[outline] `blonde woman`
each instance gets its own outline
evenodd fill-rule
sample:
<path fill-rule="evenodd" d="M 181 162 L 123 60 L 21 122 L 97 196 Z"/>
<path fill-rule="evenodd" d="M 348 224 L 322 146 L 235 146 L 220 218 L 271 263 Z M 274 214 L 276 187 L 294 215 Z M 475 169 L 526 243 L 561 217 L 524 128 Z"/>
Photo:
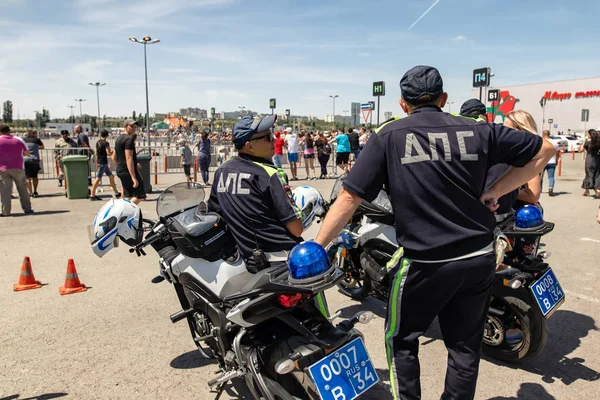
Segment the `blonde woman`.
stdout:
<path fill-rule="evenodd" d="M 515 110 L 506 114 L 505 119 L 503 124 L 508 127 L 538 135 L 538 128 L 531 114 L 523 110 Z M 518 196 L 517 209 L 526 204 L 536 204 L 540 198 L 541 192 L 541 178 L 537 176 L 532 179 L 519 190 Z"/>

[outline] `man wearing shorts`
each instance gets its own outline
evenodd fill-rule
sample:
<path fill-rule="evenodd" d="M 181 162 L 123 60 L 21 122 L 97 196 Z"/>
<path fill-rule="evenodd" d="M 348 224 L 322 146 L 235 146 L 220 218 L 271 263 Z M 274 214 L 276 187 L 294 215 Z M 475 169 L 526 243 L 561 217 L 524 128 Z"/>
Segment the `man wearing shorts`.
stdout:
<path fill-rule="evenodd" d="M 40 170 L 40 159 L 39 150 L 45 148 L 42 142 L 38 137 L 36 131 L 29 131 L 27 135 L 23 140 L 28 148 L 29 155 L 24 157 L 24 168 L 27 181 L 27 188 L 29 193 L 32 198 L 38 197 L 38 193 L 37 191 L 39 182 L 38 178 L 38 174 Z"/>
<path fill-rule="evenodd" d="M 96 178 L 92 186 L 90 200 L 93 201 L 102 200 L 100 197 L 96 196 L 96 192 L 97 188 L 101 182 L 103 175 L 106 175 L 109 179 L 110 185 L 115 194 L 115 198 L 120 198 L 121 194 L 118 192 L 113 175 L 108 164 L 108 157 L 112 155 L 113 151 L 110 149 L 110 145 L 106 139 L 108 136 L 108 131 L 102 130 L 100 134 L 101 138 L 96 144 L 97 166 Z"/>
<path fill-rule="evenodd" d="M 336 165 L 343 169 L 344 173 L 348 173 L 348 167 L 349 157 L 351 150 L 350 143 L 347 135 L 346 135 L 341 129 L 335 137 L 335 140 L 337 145 L 336 152 Z"/>
<path fill-rule="evenodd" d="M 187 144 L 187 141 L 184 139 L 179 140 L 180 147 L 181 163 L 183 167 L 185 176 L 186 176 L 188 183 L 192 183 L 191 171 L 192 165 L 194 162 L 194 158 L 191 150 Z"/>
<path fill-rule="evenodd" d="M 285 145 L 287 146 L 288 158 L 288 162 L 290 163 L 290 167 L 292 176 L 291 180 L 298 180 L 297 175 L 298 150 L 298 140 L 297 135 L 293 132 L 292 128 L 287 127 L 285 131 L 286 132 L 285 141 Z"/>
<path fill-rule="evenodd" d="M 117 175 L 121 180 L 123 188 L 123 194 L 124 198 L 131 200 L 132 203 L 137 204 L 146 198 L 146 195 L 143 180 L 138 170 L 142 167 L 137 161 L 137 157 L 135 145 L 136 131 L 139 123 L 133 119 L 125 119 L 124 126 L 125 133 L 120 135 L 115 142 L 115 153 L 117 165 Z"/>

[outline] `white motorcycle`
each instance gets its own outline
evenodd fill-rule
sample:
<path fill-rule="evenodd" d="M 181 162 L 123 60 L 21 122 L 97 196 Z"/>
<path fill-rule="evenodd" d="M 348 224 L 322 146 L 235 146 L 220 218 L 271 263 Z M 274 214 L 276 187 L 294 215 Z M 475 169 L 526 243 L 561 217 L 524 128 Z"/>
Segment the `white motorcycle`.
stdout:
<path fill-rule="evenodd" d="M 369 312 L 361 312 L 335 326 L 312 301 L 321 292 L 337 284 L 344 275 L 342 271 L 330 265 L 325 250 L 314 242 L 302 242 L 289 253 L 288 266 L 267 268 L 254 274 L 248 271 L 225 222 L 218 214 L 208 212 L 202 187 L 193 184 L 181 183 L 166 189 L 157 200 L 158 221 L 143 219 L 139 208 L 126 200 L 111 200 L 97 213 L 91 233 L 93 250 L 100 258 L 114 247 L 120 237 L 138 256 L 146 255 L 144 248 L 150 245 L 159 255 L 160 275 L 152 280 L 157 283 L 165 280 L 173 284 L 182 309 L 170 316 L 173 323 L 186 319 L 194 342 L 202 358 L 217 360 L 221 374 L 207 383 L 211 389 L 221 393 L 226 383 L 234 378 L 243 378 L 252 396 L 257 399 L 307 399 L 354 398 L 374 386 L 378 378 L 359 331 L 353 328 L 356 323 L 368 323 L 374 315 Z M 143 238 L 144 230 L 149 233 Z"/>

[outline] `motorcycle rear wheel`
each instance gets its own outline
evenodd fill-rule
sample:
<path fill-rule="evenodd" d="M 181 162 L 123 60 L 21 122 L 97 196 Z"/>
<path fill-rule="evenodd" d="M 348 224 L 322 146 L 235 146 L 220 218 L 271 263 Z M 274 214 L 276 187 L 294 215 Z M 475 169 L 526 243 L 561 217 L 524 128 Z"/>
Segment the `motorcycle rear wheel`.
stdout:
<path fill-rule="evenodd" d="M 503 297 L 496 296 L 492 301 L 492 305 L 497 306 L 502 303 L 508 318 L 512 319 L 518 325 L 523 337 L 521 341 L 512 345 L 507 342 L 504 331 L 502 343 L 494 346 L 484 343 L 482 349 L 484 354 L 503 361 L 511 363 L 519 363 L 536 357 L 543 349 L 547 341 L 547 322 L 536 303 L 527 293 L 518 289 L 518 293 L 511 289 L 511 294 L 516 295 Z M 486 325 L 490 322 L 489 318 L 499 318 L 488 313 L 488 320 Z M 506 321 L 507 318 L 501 317 Z"/>
<path fill-rule="evenodd" d="M 337 284 L 337 286 L 341 293 L 355 300 L 362 300 L 369 296 L 371 289 L 369 280 L 361 266 L 358 257 L 352 257 L 351 252 L 348 250 L 344 263 L 344 279 Z M 338 250 L 338 246 L 332 246 L 328 251 L 328 258 L 332 265 L 337 265 Z"/>
<path fill-rule="evenodd" d="M 275 372 L 275 365 L 279 360 L 288 356 L 299 346 L 311 343 L 301 336 L 290 336 L 292 337 L 282 338 L 263 352 L 264 359 L 266 360 L 266 367 L 268 377 L 276 381 L 290 394 L 291 398 L 302 400 L 316 400 L 320 399 L 317 389 L 307 373 L 299 370 L 295 370 L 287 374 L 281 375 Z"/>

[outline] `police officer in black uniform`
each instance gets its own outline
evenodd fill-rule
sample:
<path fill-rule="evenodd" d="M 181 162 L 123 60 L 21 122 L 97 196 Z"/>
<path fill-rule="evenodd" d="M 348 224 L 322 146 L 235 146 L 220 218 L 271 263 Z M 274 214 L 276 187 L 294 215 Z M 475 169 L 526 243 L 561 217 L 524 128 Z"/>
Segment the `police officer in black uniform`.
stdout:
<path fill-rule="evenodd" d="M 221 165 L 215 173 L 209 204 L 210 209 L 220 214 L 227 222 L 249 271 L 255 272 L 271 266 L 284 265 L 287 260 L 288 251 L 303 240 L 301 236 L 303 231 L 302 212 L 294 203 L 286 174 L 281 168 L 276 168 L 272 162 L 274 151 L 274 139 L 272 128 L 278 116 L 257 117 L 245 116 L 235 124 L 232 139 L 239 155 Z M 324 315 L 328 315 L 325 297 L 320 294 L 316 299 L 316 304 Z"/>
<path fill-rule="evenodd" d="M 487 121 L 486 113 L 487 114 L 486 106 L 478 99 L 470 99 L 465 101 L 461 107 L 460 111 L 460 115 L 475 118 L 482 118 Z"/>
<path fill-rule="evenodd" d="M 421 399 L 420 372 L 418 357 L 419 339 L 437 315 L 449 356 L 443 399 L 473 399 L 475 391 L 484 326 L 495 269 L 493 249 L 494 212 L 498 198 L 516 188 L 541 171 L 554 152 L 554 148 L 540 137 L 476 119 L 453 116 L 442 111 L 448 97 L 444 92 L 442 79 L 436 68 L 418 65 L 407 72 L 400 81 L 402 96 L 399 104 L 409 116 L 384 123 L 369 140 L 343 185 L 343 189 L 327 215 L 315 242 L 326 245 L 338 234 L 363 199 L 371 202 L 385 184 L 390 194 L 396 223 L 397 240 L 404 248 L 404 253 L 395 255 L 394 280 L 391 288 L 385 337 L 390 373 L 391 388 L 395 399 Z M 504 162 L 518 168 L 512 168 L 485 192 L 484 187 L 489 166 Z"/>

